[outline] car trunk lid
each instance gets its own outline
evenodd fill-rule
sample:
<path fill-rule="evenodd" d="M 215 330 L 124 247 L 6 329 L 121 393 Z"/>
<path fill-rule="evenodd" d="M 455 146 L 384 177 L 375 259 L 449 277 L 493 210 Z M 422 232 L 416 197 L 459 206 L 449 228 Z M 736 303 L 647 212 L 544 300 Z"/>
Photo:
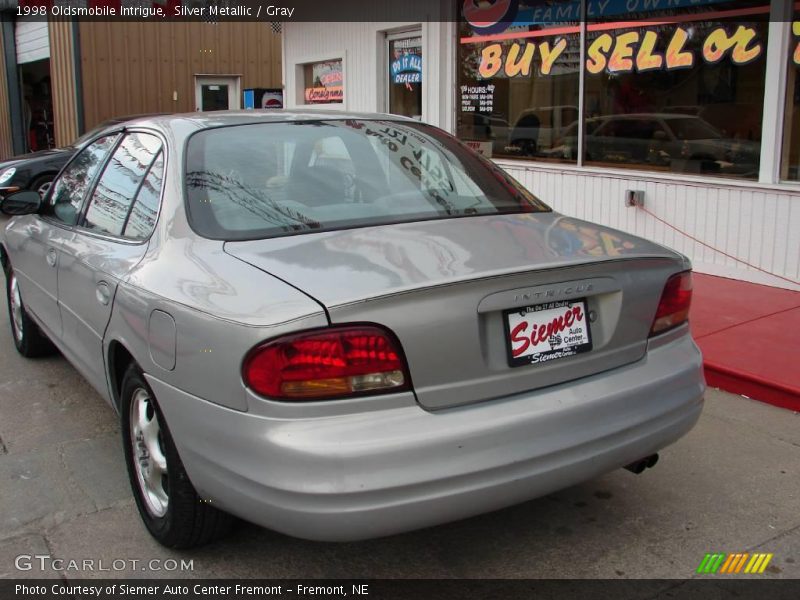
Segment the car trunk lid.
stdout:
<path fill-rule="evenodd" d="M 405 352 L 418 403 L 429 409 L 437 409 L 515 394 L 585 376 L 636 361 L 645 354 L 648 334 L 664 282 L 672 274 L 687 267 L 683 258 L 668 249 L 621 232 L 552 213 L 536 213 L 440 220 L 308 234 L 254 241 L 225 243 L 226 252 L 299 288 L 326 308 L 332 323 L 373 322 L 389 327 L 398 337 Z M 551 307 L 553 319 L 576 305 L 588 324 L 592 344 L 577 354 L 511 367 L 509 312 L 544 306 Z M 569 334 L 562 321 L 555 334 Z"/>

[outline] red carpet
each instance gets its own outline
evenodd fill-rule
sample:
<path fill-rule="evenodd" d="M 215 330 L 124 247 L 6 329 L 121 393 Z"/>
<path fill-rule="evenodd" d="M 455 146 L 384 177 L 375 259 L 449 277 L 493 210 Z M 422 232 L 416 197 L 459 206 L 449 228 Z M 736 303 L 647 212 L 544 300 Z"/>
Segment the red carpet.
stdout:
<path fill-rule="evenodd" d="M 792 291 L 723 278 L 695 273 L 693 301 L 690 317 L 692 332 L 703 353 L 707 381 L 710 386 L 800 412 L 800 292 Z"/>

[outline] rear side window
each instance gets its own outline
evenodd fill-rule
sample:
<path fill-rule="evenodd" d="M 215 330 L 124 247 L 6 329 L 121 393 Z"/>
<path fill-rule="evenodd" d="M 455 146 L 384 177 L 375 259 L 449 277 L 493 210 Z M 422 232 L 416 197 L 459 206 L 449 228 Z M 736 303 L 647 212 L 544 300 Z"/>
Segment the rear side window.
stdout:
<path fill-rule="evenodd" d="M 119 136 L 115 134 L 100 138 L 78 153 L 55 181 L 47 203 L 43 210 L 43 214 L 68 225 L 76 225 L 78 220 L 85 196 L 97 173 L 103 165 L 107 155 Z"/>
<path fill-rule="evenodd" d="M 122 236 L 128 225 L 136 205 L 140 203 L 142 185 L 161 151 L 161 142 L 156 136 L 144 133 L 130 133 L 124 138 L 112 156 L 99 179 L 91 198 L 82 226 L 89 230 L 114 236 Z M 137 225 L 131 227 L 131 232 L 136 240 L 141 238 L 141 209 L 137 214 Z M 150 185 L 141 202 L 153 203 Z"/>
<path fill-rule="evenodd" d="M 163 181 L 164 163 L 163 150 L 155 159 L 144 181 L 141 186 L 127 223 L 123 232 L 123 236 L 130 239 L 139 240 L 146 239 L 154 229 L 158 212 L 160 195 Z"/>
<path fill-rule="evenodd" d="M 188 142 L 186 166 L 186 202 L 191 224 L 199 234 L 213 239 L 246 240 L 317 231 L 422 220 L 550 210 L 494 164 L 467 149 L 452 136 L 424 124 L 394 121 L 333 120 L 326 121 L 250 124 L 204 130 L 193 135 Z"/>

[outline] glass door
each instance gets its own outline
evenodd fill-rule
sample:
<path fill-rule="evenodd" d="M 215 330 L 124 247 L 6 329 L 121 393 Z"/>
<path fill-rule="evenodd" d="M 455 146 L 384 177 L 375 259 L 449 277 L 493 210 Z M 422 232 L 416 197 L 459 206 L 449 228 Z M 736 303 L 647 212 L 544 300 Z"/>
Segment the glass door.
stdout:
<path fill-rule="evenodd" d="M 389 113 L 410 117 L 422 120 L 422 95 L 423 77 L 422 66 L 423 54 L 421 30 L 416 31 L 397 33 L 387 35 L 387 54 L 388 58 L 387 73 L 388 82 L 387 99 Z"/>

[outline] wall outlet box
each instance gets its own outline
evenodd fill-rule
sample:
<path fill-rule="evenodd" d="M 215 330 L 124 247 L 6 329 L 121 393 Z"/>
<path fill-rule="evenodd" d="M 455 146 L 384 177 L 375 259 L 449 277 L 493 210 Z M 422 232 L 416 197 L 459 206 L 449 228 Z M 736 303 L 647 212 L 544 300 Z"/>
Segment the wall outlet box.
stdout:
<path fill-rule="evenodd" d="M 644 200 L 645 192 L 640 190 L 626 190 L 625 195 L 625 207 L 644 207 Z"/>

